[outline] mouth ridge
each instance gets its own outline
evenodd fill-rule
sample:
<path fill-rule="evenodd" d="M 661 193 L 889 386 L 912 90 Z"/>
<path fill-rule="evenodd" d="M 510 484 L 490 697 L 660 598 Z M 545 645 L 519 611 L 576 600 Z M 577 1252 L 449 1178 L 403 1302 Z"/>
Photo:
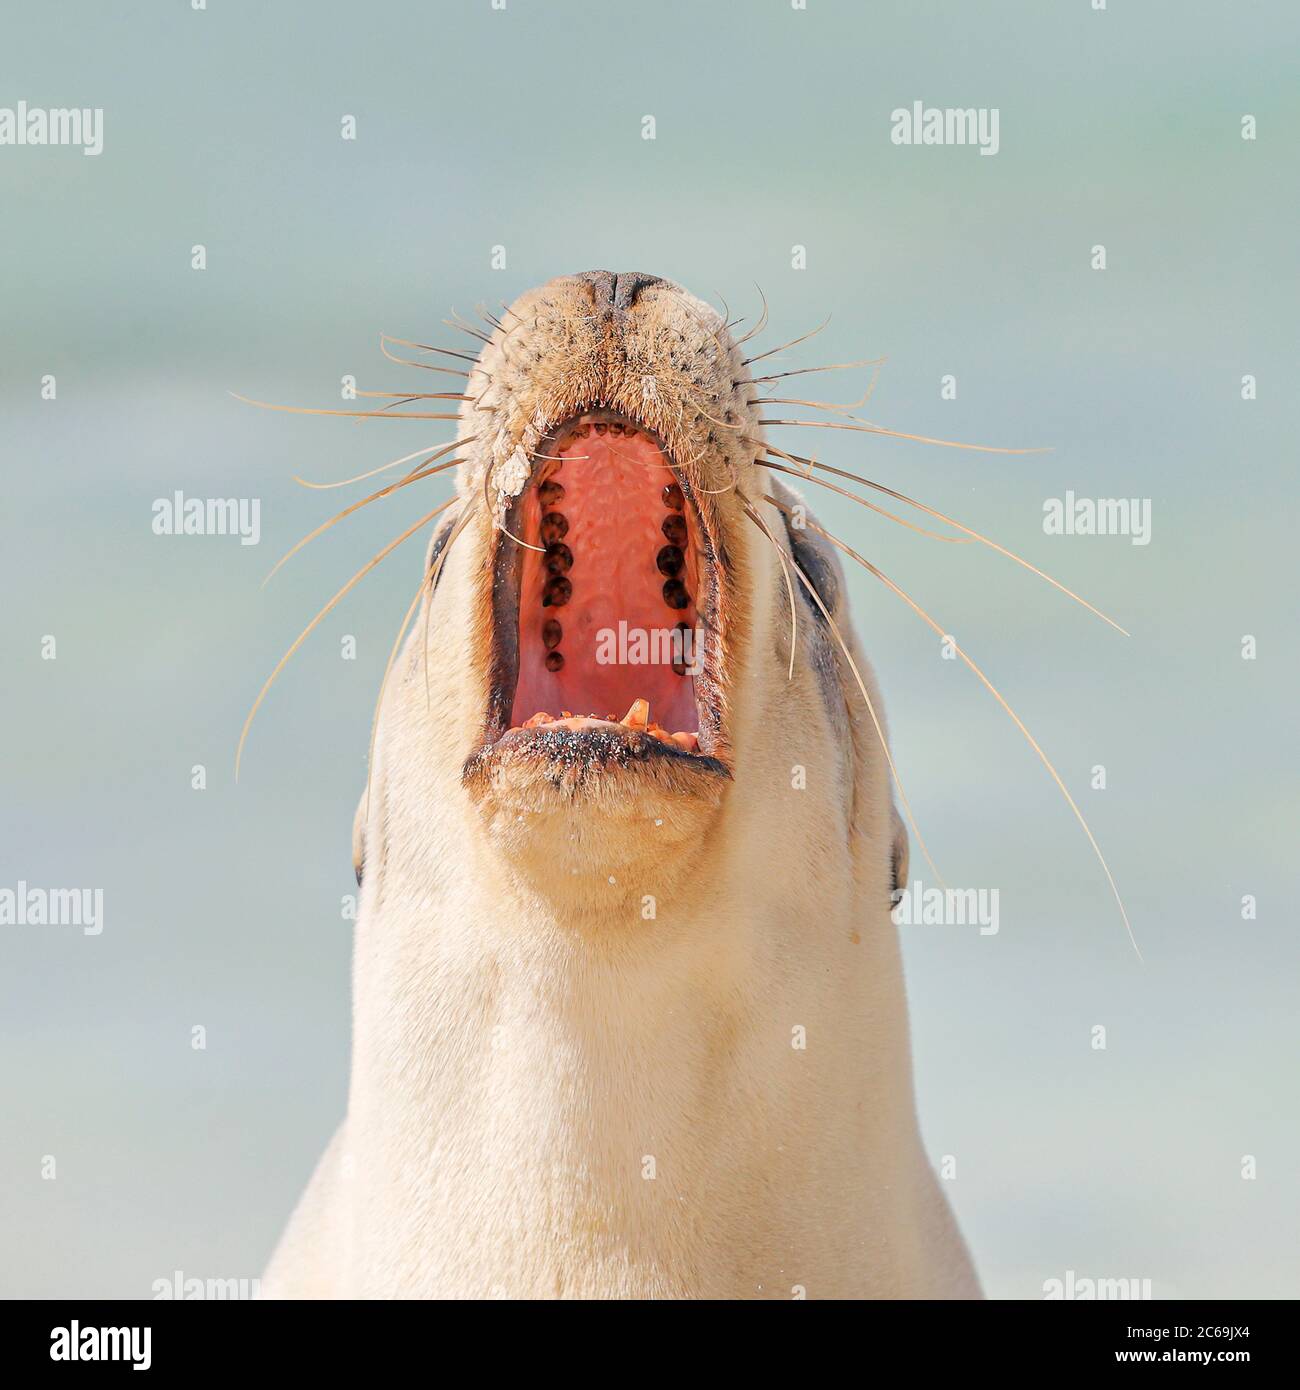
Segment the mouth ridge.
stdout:
<path fill-rule="evenodd" d="M 638 417 L 603 402 L 580 409 L 551 428 L 530 458 L 528 479 L 498 519 L 491 565 L 489 689 L 481 745 L 467 762 L 467 771 L 495 758 L 523 758 L 590 770 L 666 764 L 705 776 L 731 778 L 723 729 L 723 683 L 720 597 L 725 577 L 715 509 L 654 430 Z M 609 619 L 599 635 L 617 658 L 602 669 L 589 648 L 593 624 Z M 644 633 L 651 658 L 637 673 L 636 639 Z M 651 629 L 630 620 L 653 621 L 662 621 Z"/>

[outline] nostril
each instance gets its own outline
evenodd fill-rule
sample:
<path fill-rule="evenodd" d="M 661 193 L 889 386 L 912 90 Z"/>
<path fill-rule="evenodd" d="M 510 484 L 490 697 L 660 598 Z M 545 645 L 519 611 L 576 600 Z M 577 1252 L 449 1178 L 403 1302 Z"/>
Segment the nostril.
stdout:
<path fill-rule="evenodd" d="M 632 306 L 643 289 L 660 283 L 662 278 L 637 272 L 624 272 L 618 274 L 614 295 L 614 306 L 616 311 L 626 310 Z"/>
<path fill-rule="evenodd" d="M 587 271 L 576 277 L 590 284 L 592 290 L 593 308 L 597 314 L 625 312 L 633 306 L 643 289 L 663 282 L 661 277 L 635 272 Z"/>
<path fill-rule="evenodd" d="M 593 309 L 598 315 L 609 310 L 613 302 L 617 277 L 612 273 L 604 270 L 581 272 L 576 278 L 587 283 L 591 287 L 592 303 Z"/>

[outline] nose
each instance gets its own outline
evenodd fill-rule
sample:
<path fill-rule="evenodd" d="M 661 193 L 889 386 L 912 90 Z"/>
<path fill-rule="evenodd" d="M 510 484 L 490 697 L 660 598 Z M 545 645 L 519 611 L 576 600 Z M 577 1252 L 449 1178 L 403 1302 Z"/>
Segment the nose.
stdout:
<path fill-rule="evenodd" d="M 577 278 L 589 284 L 592 290 L 594 312 L 602 316 L 612 313 L 624 313 L 634 305 L 640 292 L 647 287 L 661 283 L 663 278 L 638 272 L 613 272 L 598 270 L 579 273 Z"/>

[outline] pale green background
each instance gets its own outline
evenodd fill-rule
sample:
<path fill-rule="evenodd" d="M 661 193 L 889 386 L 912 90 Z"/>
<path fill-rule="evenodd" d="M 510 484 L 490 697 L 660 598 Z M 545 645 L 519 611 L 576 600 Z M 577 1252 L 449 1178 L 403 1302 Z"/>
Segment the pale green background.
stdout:
<path fill-rule="evenodd" d="M 803 430 L 784 437 L 956 513 L 1075 585 L 1133 630 L 1127 640 L 992 552 L 938 545 L 831 498 L 822 513 L 935 611 L 1009 694 L 1083 803 L 1125 894 L 1147 964 L 1135 961 L 1095 859 L 1047 776 L 987 695 L 904 607 L 866 576 L 852 579 L 857 624 L 881 676 L 903 779 L 948 879 L 1001 890 L 1001 934 L 938 927 L 904 932 L 920 1108 L 929 1151 L 958 1157 L 950 1192 L 990 1294 L 1035 1297 L 1053 1276 L 1150 1277 L 1159 1297 L 1300 1294 L 1296 1264 L 1295 523 L 1300 12 L 1293 3 L 921 3 L 558 3 L 321 3 L 6 5 L 0 102 L 105 107 L 105 152 L 0 148 L 0 376 L 5 422 L 3 877 L 106 889 L 106 930 L 95 940 L 51 928 L 3 929 L 0 1290 L 12 1295 L 146 1295 L 158 1277 L 254 1277 L 344 1106 L 349 1044 L 349 839 L 378 673 L 419 569 L 415 545 L 381 569 L 305 647 L 258 720 L 238 788 L 231 769 L 238 726 L 264 675 L 315 607 L 422 503 L 395 499 L 332 533 L 260 593 L 265 569 L 340 496 L 300 491 L 290 476 L 339 477 L 446 436 L 440 427 L 273 416 L 234 403 L 227 391 L 334 406 L 344 372 L 388 390 L 413 377 L 378 357 L 377 330 L 450 342 L 443 314 L 497 302 L 555 274 L 594 267 L 660 272 L 752 316 L 759 282 L 773 305 L 769 346 L 834 317 L 786 366 L 889 354 L 870 414 L 901 429 L 1054 451 L 1020 459 Z M 153 537 L 150 503 L 175 491 L 263 499 L 263 543 Z M 913 102 L 1001 109 L 1001 154 L 891 145 L 889 111 Z M 1153 499 L 1153 543 L 1044 536 L 1042 502 L 1065 492 Z M 830 400 L 858 395 L 862 373 L 803 378 Z M 340 660 L 342 634 L 357 634 L 359 660 Z M 1240 400 L 1242 374 L 1258 376 L 1259 400 Z M 958 376 L 958 400 L 939 399 L 942 374 Z M 207 765 L 208 791 L 190 790 L 192 764 Z"/>

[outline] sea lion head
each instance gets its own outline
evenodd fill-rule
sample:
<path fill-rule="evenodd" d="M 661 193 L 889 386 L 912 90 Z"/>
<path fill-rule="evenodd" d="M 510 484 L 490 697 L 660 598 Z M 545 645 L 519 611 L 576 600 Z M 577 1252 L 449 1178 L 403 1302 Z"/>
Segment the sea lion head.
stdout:
<path fill-rule="evenodd" d="M 843 576 L 832 551 L 796 521 L 803 504 L 757 464 L 764 448 L 757 393 L 742 348 L 716 309 L 653 274 L 594 271 L 560 277 L 522 296 L 497 320 L 470 372 L 459 417 L 457 503 L 438 524 L 428 552 L 426 594 L 382 701 L 371 779 L 374 804 L 359 811 L 357 854 L 370 872 L 373 833 L 382 837 L 384 863 L 403 862 L 409 880 L 486 851 L 495 861 L 485 867 L 577 904 L 608 904 L 611 883 L 665 891 L 731 836 L 782 835 L 782 819 L 798 815 L 801 835 L 843 843 L 859 819 L 890 854 L 890 797 L 877 745 L 868 760 L 872 795 L 862 797 L 858 720 L 849 708 L 836 618 L 842 611 Z M 817 792 L 793 800 L 799 768 Z"/>

